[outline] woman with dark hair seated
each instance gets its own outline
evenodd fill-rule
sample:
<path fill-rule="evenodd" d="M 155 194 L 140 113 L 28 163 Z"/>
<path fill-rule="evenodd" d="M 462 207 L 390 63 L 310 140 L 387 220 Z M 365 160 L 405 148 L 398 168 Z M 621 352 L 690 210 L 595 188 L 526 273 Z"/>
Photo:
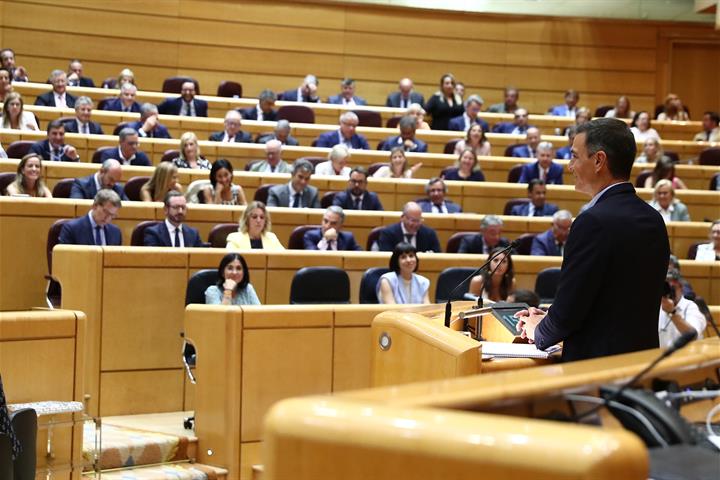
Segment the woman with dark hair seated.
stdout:
<path fill-rule="evenodd" d="M 411 243 L 402 242 L 395 245 L 389 264 L 391 271 L 381 276 L 376 288 L 377 297 L 381 304 L 413 304 L 430 303 L 428 291 L 431 282 L 426 278 L 415 273 L 419 266 L 416 249 Z"/>
<path fill-rule="evenodd" d="M 478 296 L 482 295 L 483 299 L 496 302 L 501 301 L 506 301 L 509 295 L 515 291 L 516 287 L 512 258 L 510 253 L 498 254 L 505 248 L 501 247 L 497 247 L 491 250 L 490 255 L 492 259 L 488 268 L 472 279 L 469 288 L 469 292 Z M 489 274 L 494 271 L 491 278 Z"/>
<path fill-rule="evenodd" d="M 656 163 L 652 173 L 645 181 L 644 188 L 654 188 L 657 183 L 662 179 L 666 179 L 670 181 L 672 186 L 675 190 L 687 188 L 683 181 L 675 175 L 675 166 L 671 158 L 663 155 Z"/>
<path fill-rule="evenodd" d="M 204 203 L 208 204 L 229 205 L 246 205 L 247 201 L 242 187 L 233 183 L 233 167 L 231 163 L 225 159 L 218 159 L 212 166 L 209 176 L 211 185 L 205 188 L 202 193 L 204 199 Z"/>
<path fill-rule="evenodd" d="M 260 301 L 253 287 L 249 282 L 249 273 L 247 265 L 243 257 L 237 253 L 229 253 L 223 257 L 218 268 L 218 283 L 207 288 L 205 292 L 206 304 L 239 305 L 259 305 Z"/>

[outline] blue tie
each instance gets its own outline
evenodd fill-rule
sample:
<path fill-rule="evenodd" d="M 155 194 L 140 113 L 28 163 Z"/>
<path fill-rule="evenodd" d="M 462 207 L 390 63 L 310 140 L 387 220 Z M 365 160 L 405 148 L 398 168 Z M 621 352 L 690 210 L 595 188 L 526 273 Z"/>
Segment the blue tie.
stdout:
<path fill-rule="evenodd" d="M 95 227 L 95 245 L 99 246 L 103 246 L 101 231 L 103 227 L 98 225 L 96 226 Z"/>
<path fill-rule="evenodd" d="M 176 247 L 180 247 L 181 246 L 180 239 L 180 232 L 179 228 L 176 227 L 175 232 L 174 246 Z"/>

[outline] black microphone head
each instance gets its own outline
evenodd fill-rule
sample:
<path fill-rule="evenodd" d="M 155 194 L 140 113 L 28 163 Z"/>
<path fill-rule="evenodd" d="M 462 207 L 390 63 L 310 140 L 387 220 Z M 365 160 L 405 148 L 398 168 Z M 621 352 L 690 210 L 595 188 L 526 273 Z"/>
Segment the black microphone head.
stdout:
<path fill-rule="evenodd" d="M 697 332 L 695 329 L 691 329 L 683 334 L 674 341 L 671 350 L 678 350 L 682 348 L 697 337 Z"/>
<path fill-rule="evenodd" d="M 517 239 L 512 241 L 511 242 L 509 246 L 512 250 L 517 250 L 520 245 L 520 241 L 521 240 Z"/>

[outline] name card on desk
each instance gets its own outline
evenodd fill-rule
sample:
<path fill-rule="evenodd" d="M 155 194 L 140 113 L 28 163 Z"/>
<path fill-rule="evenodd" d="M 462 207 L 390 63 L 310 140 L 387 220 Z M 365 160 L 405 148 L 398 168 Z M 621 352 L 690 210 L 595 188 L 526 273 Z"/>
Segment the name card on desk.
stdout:
<path fill-rule="evenodd" d="M 495 342 L 481 341 L 483 359 L 495 357 L 504 358 L 533 358 L 546 359 L 551 355 L 561 350 L 560 345 L 554 345 L 545 350 L 540 350 L 533 344 L 511 343 Z"/>

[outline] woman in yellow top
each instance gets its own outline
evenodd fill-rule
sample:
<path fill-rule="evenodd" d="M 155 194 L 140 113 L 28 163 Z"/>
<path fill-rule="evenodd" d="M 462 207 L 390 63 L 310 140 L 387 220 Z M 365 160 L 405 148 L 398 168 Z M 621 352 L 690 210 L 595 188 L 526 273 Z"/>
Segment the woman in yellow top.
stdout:
<path fill-rule="evenodd" d="M 234 250 L 260 249 L 271 250 L 283 250 L 285 249 L 276 236 L 271 231 L 271 222 L 269 214 L 264 203 L 258 201 L 254 201 L 248 204 L 239 222 L 239 231 L 228 235 L 226 248 Z"/>

